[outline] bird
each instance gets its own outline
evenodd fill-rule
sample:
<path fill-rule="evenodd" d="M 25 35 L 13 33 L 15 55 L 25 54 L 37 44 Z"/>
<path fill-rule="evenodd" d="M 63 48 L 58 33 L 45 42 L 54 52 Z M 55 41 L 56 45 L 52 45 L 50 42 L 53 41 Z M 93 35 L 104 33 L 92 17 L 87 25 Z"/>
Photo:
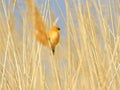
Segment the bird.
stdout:
<path fill-rule="evenodd" d="M 49 33 L 48 32 L 48 36 L 50 44 L 52 51 L 53 55 L 55 52 L 55 48 L 58 43 L 59 43 L 60 39 L 60 33 L 59 33 L 61 29 L 57 26 L 53 26 Z"/>
<path fill-rule="evenodd" d="M 55 52 L 55 47 L 56 47 L 60 40 L 60 31 L 61 29 L 57 26 L 53 26 L 48 33 L 44 31 L 37 32 L 36 35 L 35 35 L 37 40 L 43 45 L 50 48 L 52 50 L 53 56 Z"/>
<path fill-rule="evenodd" d="M 37 41 L 41 43 L 42 45 L 47 47 L 51 49 L 54 56 L 55 51 L 55 47 L 56 47 L 60 40 L 60 30 L 61 30 L 59 26 L 55 25 L 52 25 L 49 31 L 50 32 L 46 32 L 49 30 L 47 30 L 48 28 L 44 20 L 44 19 L 39 11 L 37 7 L 32 0 L 25 0 L 28 6 L 30 19 L 29 21 L 32 23 L 34 28 L 35 28 L 34 35 L 36 37 Z"/>

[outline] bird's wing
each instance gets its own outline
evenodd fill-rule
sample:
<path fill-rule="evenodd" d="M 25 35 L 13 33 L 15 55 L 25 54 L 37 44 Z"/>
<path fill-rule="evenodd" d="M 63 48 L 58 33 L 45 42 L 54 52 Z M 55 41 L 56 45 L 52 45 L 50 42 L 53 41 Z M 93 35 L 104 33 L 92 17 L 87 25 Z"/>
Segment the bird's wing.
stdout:
<path fill-rule="evenodd" d="M 37 7 L 33 2 L 32 0 L 26 0 L 26 2 L 28 6 L 31 18 L 33 18 L 29 21 L 31 21 L 36 31 L 35 32 L 36 39 L 41 43 L 46 46 L 48 46 L 48 37 L 46 31 L 46 26 L 42 17 L 42 16 L 39 11 Z"/>

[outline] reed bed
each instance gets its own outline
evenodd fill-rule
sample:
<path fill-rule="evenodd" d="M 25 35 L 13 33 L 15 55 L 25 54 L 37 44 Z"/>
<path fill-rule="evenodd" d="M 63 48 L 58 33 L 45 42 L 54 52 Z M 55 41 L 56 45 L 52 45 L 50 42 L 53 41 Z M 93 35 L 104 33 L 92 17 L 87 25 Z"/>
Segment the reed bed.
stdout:
<path fill-rule="evenodd" d="M 104 5 L 102 4 L 101 0 L 64 0 L 65 11 L 60 4 L 60 0 L 53 0 L 57 11 L 52 10 L 51 1 L 52 0 L 2 0 L 0 2 L 0 90 L 119 90 L 120 88 L 120 27 L 120 4 L 119 0 L 114 1 L 110 0 Z M 61 27 L 61 39 L 59 45 L 57 45 L 55 55 L 51 55 L 51 50 L 44 46 L 36 39 L 34 34 L 38 29 L 45 28 L 46 32 L 53 26 L 55 22 Z M 41 1 L 40 5 L 37 4 Z M 58 18 L 58 22 L 56 21 Z"/>

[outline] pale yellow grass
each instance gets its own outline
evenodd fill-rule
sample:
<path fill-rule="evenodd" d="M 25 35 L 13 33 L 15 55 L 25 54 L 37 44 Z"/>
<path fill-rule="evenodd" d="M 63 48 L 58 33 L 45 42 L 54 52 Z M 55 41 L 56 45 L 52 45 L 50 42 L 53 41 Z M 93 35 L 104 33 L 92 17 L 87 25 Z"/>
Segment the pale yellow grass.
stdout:
<path fill-rule="evenodd" d="M 36 39 L 33 34 L 34 30 L 40 28 L 39 25 L 45 26 L 44 25 L 45 22 L 49 27 L 53 24 L 54 12 L 51 11 L 49 0 L 42 0 L 44 1 L 41 5 L 40 9 L 35 3 L 25 2 L 28 10 L 22 10 L 18 3 L 14 0 L 10 0 L 10 6 L 8 9 L 6 6 L 5 0 L 0 0 L 0 8 L 2 9 L 0 12 L 0 89 L 3 90 L 119 90 L 120 88 L 120 45 L 120 11 L 119 13 L 120 6 L 119 2 L 118 4 L 109 2 L 106 7 L 102 7 L 100 0 L 98 0 L 98 3 L 94 2 L 88 2 L 87 0 L 85 4 L 81 3 L 76 3 L 75 0 L 65 0 L 66 14 L 65 17 L 63 11 L 61 8 L 59 2 L 55 0 L 57 7 L 62 17 L 58 19 L 63 20 L 65 28 L 62 28 L 61 32 L 65 31 L 66 38 L 61 33 L 61 39 L 60 43 L 56 48 L 56 52 L 54 56 L 53 56 L 48 48 L 42 46 Z M 17 16 L 14 15 L 15 8 L 19 8 L 19 12 L 21 16 L 17 21 L 23 25 L 20 32 L 15 25 L 16 25 L 14 21 Z M 38 11 L 43 17 L 36 13 L 37 14 L 30 13 L 30 7 L 36 7 Z M 41 23 L 41 17 L 45 21 Z M 96 14 L 92 11 L 94 7 Z M 45 16 L 49 13 L 49 17 Z M 49 30 L 49 28 L 43 27 L 45 28 Z M 30 17 L 28 17 L 28 12 L 29 14 Z M 116 10 L 116 12 L 113 11 Z"/>

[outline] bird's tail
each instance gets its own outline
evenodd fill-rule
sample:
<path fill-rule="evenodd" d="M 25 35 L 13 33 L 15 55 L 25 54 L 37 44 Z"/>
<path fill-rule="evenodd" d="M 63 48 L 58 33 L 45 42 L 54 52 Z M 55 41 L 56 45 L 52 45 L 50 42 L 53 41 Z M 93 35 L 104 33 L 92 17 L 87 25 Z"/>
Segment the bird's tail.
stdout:
<path fill-rule="evenodd" d="M 52 48 L 52 50 L 53 56 L 55 52 L 55 48 Z"/>

